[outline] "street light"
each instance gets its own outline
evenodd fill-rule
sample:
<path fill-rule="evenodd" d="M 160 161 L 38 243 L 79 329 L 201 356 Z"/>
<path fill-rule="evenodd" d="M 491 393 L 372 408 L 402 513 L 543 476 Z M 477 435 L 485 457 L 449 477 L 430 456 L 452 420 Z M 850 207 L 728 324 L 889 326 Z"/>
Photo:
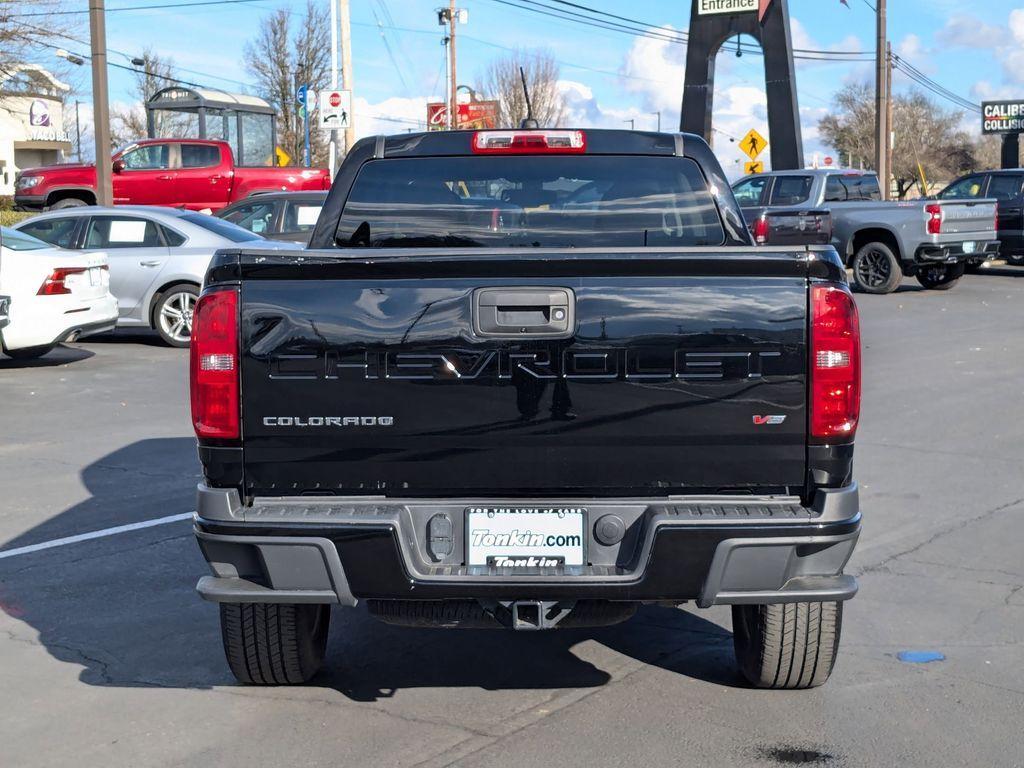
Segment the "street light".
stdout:
<path fill-rule="evenodd" d="M 85 60 L 81 57 L 75 55 L 64 49 L 56 49 L 55 55 L 66 60 L 70 63 L 77 66 L 81 66 L 85 64 Z"/>

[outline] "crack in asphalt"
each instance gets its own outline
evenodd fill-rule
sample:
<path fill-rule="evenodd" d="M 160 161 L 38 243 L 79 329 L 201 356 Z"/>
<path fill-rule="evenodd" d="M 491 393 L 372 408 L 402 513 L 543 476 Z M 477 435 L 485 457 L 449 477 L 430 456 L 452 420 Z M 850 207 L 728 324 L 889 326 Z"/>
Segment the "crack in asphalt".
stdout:
<path fill-rule="evenodd" d="M 925 540 L 907 549 L 892 554 L 875 564 L 866 566 L 854 571 L 854 575 L 860 576 L 881 571 L 891 562 L 916 552 L 930 544 L 946 536 L 957 532 L 972 525 L 977 524 L 1001 512 L 1018 505 L 1024 502 L 1024 497 L 999 505 L 974 517 L 958 521 L 952 525 L 935 532 Z"/>

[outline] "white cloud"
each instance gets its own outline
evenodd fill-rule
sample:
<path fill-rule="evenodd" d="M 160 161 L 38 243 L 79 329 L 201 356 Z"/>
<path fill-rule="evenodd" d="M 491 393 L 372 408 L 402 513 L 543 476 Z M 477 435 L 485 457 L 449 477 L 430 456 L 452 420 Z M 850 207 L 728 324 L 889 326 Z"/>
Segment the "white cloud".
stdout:
<path fill-rule="evenodd" d="M 993 46 L 1005 44 L 1008 37 L 1006 28 L 987 24 L 973 15 L 958 13 L 949 17 L 944 27 L 936 33 L 935 38 L 936 43 L 945 48 L 961 48 L 985 50 Z"/>

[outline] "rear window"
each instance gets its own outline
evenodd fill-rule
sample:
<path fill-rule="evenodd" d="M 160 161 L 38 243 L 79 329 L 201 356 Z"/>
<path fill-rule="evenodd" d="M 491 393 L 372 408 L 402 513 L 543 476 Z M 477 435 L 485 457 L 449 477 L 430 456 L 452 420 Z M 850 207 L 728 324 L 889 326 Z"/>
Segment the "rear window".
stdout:
<path fill-rule="evenodd" d="M 837 174 L 826 177 L 825 202 L 860 201 L 877 201 L 881 199 L 881 193 L 877 177 L 870 175 L 854 174 L 844 175 Z"/>
<path fill-rule="evenodd" d="M 0 245 L 13 251 L 21 251 L 45 249 L 52 246 L 40 240 L 12 229 L 5 227 L 0 227 Z"/>
<path fill-rule="evenodd" d="M 698 166 L 689 159 L 672 157 L 562 156 L 532 156 L 416 158 L 371 161 L 362 168 L 345 205 L 336 235 L 336 244 L 347 247 L 659 247 L 720 245 L 725 239 L 716 205 Z"/>
<path fill-rule="evenodd" d="M 769 205 L 797 205 L 807 200 L 809 196 L 813 179 L 809 176 L 779 176 L 775 178 L 770 198 Z"/>
<path fill-rule="evenodd" d="M 248 231 L 230 222 L 201 213 L 186 213 L 179 218 L 221 236 L 233 242 L 246 242 L 263 238 L 259 235 Z"/>

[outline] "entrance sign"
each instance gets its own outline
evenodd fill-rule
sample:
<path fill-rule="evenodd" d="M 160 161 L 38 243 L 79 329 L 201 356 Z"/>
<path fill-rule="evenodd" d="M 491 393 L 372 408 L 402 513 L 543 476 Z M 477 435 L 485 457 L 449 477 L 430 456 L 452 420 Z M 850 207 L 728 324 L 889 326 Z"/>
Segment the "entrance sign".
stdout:
<path fill-rule="evenodd" d="M 759 7 L 758 0 L 699 0 L 697 8 L 699 15 L 726 14 L 757 11 Z"/>
<path fill-rule="evenodd" d="M 1019 133 L 1024 132 L 1024 100 L 1013 100 L 1009 101 L 994 101 L 982 103 L 982 113 L 983 119 L 982 130 L 984 134 Z"/>

